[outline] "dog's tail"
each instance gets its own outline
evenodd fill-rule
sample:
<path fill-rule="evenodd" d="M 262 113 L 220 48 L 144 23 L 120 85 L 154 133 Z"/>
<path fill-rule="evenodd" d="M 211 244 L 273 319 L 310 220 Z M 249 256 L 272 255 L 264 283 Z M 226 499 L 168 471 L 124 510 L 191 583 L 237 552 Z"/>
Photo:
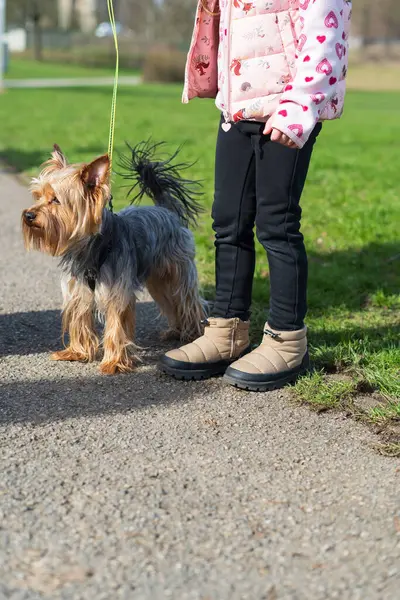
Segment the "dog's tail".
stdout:
<path fill-rule="evenodd" d="M 132 147 L 127 143 L 130 152 L 129 156 L 120 156 L 119 165 L 124 171 L 119 175 L 133 183 L 128 193 L 128 197 L 133 193 L 135 194 L 131 202 L 139 203 L 145 194 L 149 196 L 156 205 L 169 209 L 177 215 L 184 226 L 196 225 L 197 218 L 202 209 L 198 201 L 201 186 L 200 182 L 184 178 L 180 175 L 180 171 L 189 168 L 193 164 L 181 163 L 173 164 L 180 151 L 180 147 L 169 157 L 156 157 L 157 152 L 165 143 L 154 143 L 149 140 Z"/>

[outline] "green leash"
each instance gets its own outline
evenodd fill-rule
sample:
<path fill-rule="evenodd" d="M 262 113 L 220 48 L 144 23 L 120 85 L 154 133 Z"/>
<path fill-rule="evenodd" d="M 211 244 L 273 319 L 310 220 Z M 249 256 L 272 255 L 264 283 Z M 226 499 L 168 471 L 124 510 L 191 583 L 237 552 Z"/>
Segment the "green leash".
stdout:
<path fill-rule="evenodd" d="M 115 133 L 116 113 L 117 99 L 119 76 L 119 49 L 115 18 L 113 0 L 107 0 L 109 17 L 113 35 L 116 55 L 116 63 L 113 92 L 111 109 L 110 128 L 108 151 L 108 154 L 110 162 L 110 173 L 112 173 L 113 154 Z"/>

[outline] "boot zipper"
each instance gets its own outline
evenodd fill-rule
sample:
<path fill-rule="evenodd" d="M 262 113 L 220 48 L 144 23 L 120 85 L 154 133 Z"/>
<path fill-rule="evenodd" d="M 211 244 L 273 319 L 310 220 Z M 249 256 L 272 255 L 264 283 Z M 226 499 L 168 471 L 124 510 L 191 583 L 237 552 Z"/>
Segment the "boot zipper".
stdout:
<path fill-rule="evenodd" d="M 230 354 L 231 358 L 234 358 L 234 353 L 236 341 L 236 334 L 238 326 L 240 319 L 236 318 L 234 320 L 234 324 L 232 332 L 231 343 L 231 352 Z"/>
<path fill-rule="evenodd" d="M 270 336 L 273 340 L 280 338 L 280 333 L 276 333 L 271 330 L 267 328 L 264 329 L 264 334 Z"/>

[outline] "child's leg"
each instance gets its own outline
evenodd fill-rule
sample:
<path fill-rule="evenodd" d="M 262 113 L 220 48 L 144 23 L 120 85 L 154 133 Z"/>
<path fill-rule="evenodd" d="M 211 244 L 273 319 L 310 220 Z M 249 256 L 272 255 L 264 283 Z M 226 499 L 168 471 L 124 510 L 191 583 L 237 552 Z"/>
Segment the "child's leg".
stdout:
<path fill-rule="evenodd" d="M 246 123 L 239 123 L 226 132 L 219 128 L 216 153 L 215 188 L 215 196 L 212 214 L 214 222 L 213 227 L 216 234 L 216 297 L 212 315 L 216 317 L 225 318 L 238 317 L 245 321 L 248 319 L 251 302 L 252 288 L 255 264 L 254 233 L 253 234 L 256 210 L 256 173 L 255 154 L 250 133 Z"/>
<path fill-rule="evenodd" d="M 249 350 L 249 324 L 248 320 L 255 263 L 254 236 L 253 232 L 256 211 L 255 174 L 255 153 L 252 145 L 251 132 L 246 124 L 239 123 L 226 133 L 220 128 L 217 142 L 215 199 L 213 209 L 214 229 L 216 233 L 216 301 L 210 317 L 207 321 L 204 334 L 192 343 L 167 353 L 161 360 L 161 370 L 179 379 L 203 379 L 224 373 L 230 364 Z"/>
<path fill-rule="evenodd" d="M 272 142 L 259 132 L 252 137 L 256 155 L 257 212 L 256 221 L 258 238 L 266 250 L 269 258 L 271 292 L 270 315 L 261 345 L 244 357 L 233 363 L 225 372 L 225 380 L 232 385 L 254 391 L 264 391 L 279 388 L 293 381 L 308 368 L 309 363 L 306 329 L 303 324 L 306 312 L 307 278 L 307 258 L 300 227 L 301 211 L 299 202 L 306 178 L 314 142 L 321 128 L 318 124 L 309 141 L 302 150 L 294 150 Z"/>
<path fill-rule="evenodd" d="M 315 141 L 322 125 L 317 125 L 309 141 L 301 150 L 290 149 L 260 136 L 254 136 L 256 155 L 257 212 L 256 221 L 258 239 L 267 251 L 270 269 L 271 300 L 270 305 L 269 325 L 276 330 L 289 331 L 303 329 L 307 307 L 307 285 L 308 269 L 306 252 L 300 226 L 301 215 L 300 200 L 306 179 Z"/>

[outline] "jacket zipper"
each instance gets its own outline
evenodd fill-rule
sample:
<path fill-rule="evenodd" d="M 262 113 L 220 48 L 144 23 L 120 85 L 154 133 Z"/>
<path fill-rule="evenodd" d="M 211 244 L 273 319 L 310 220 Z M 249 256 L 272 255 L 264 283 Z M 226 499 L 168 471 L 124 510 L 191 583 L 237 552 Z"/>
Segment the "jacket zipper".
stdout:
<path fill-rule="evenodd" d="M 226 74 L 226 82 L 225 86 L 227 90 L 227 97 L 226 102 L 227 106 L 227 110 L 223 112 L 224 119 L 226 124 L 231 123 L 232 117 L 230 110 L 231 106 L 230 81 L 229 83 L 230 73 L 229 67 L 230 63 L 230 51 L 231 45 L 230 41 L 231 33 L 232 0 L 228 0 L 227 5 L 227 11 L 225 24 L 227 29 L 227 50 L 225 64 Z"/>

